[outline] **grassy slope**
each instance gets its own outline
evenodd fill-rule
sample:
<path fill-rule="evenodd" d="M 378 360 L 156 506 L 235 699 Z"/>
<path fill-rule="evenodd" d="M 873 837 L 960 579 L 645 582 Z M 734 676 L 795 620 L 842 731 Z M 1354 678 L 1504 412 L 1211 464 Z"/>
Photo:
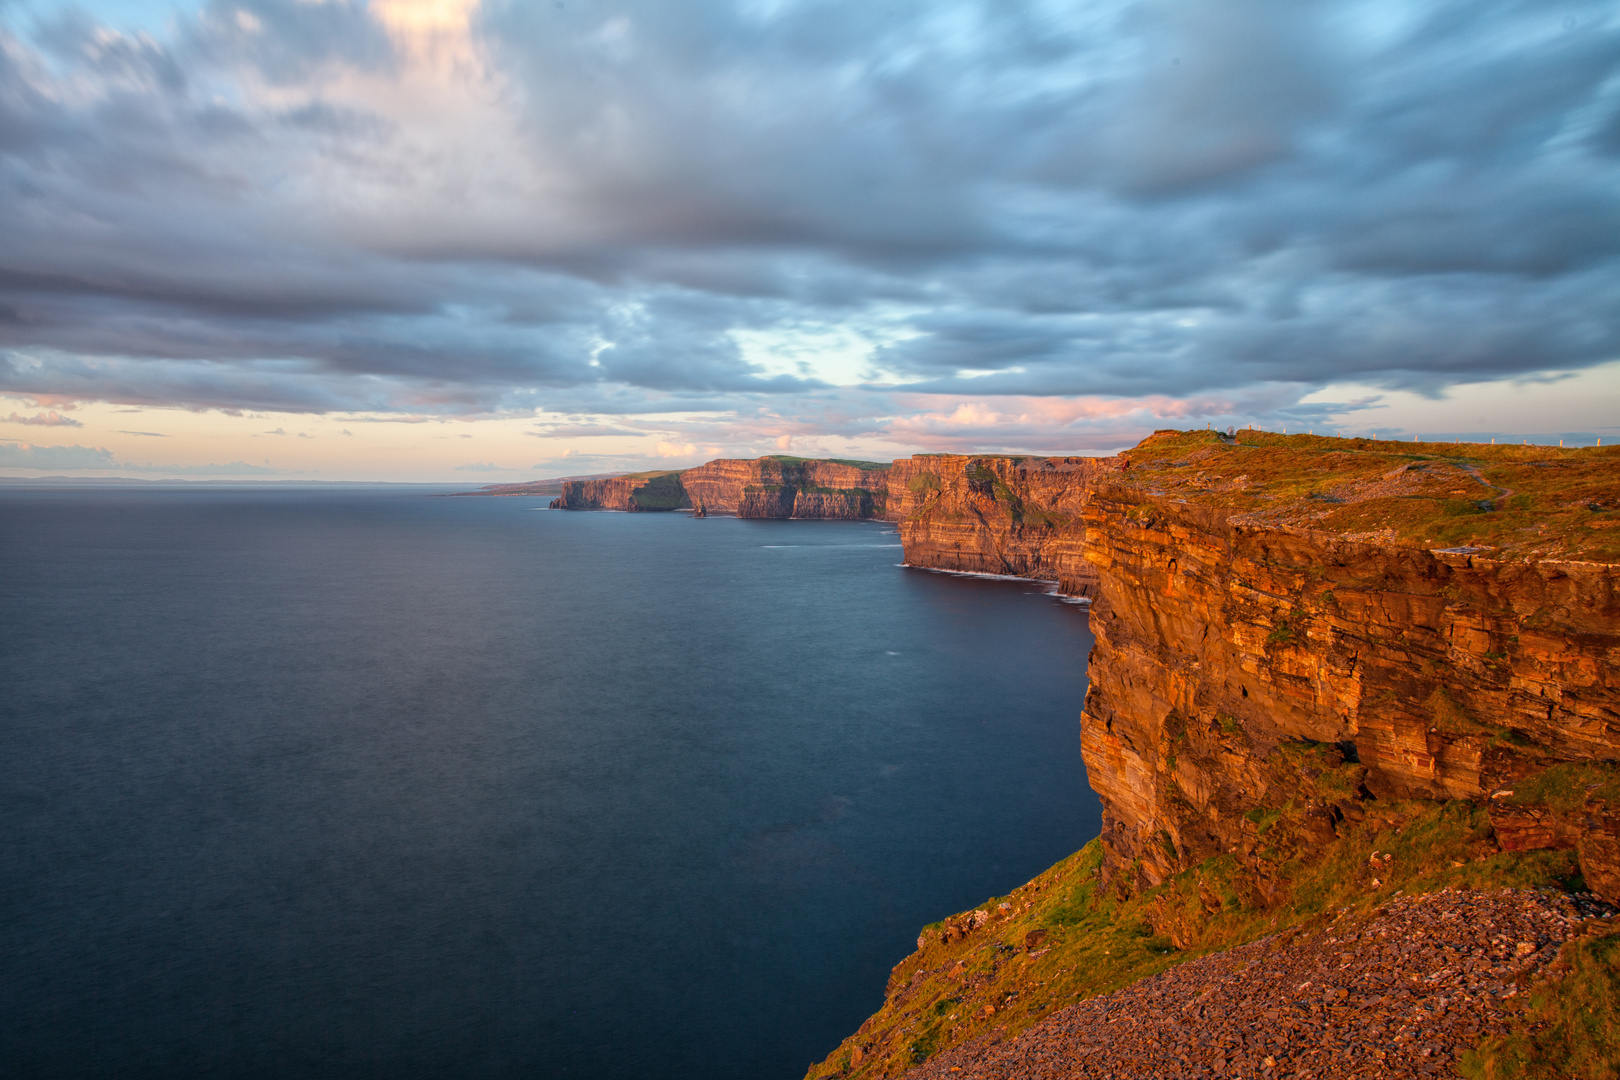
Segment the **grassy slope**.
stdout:
<path fill-rule="evenodd" d="M 1604 1080 L 1620 1075 L 1620 934 L 1600 934 L 1567 942 L 1546 977 L 1533 986 L 1512 1033 L 1485 1040 L 1460 1062 L 1463 1074 L 1473 1080 Z"/>
<path fill-rule="evenodd" d="M 1567 558 L 1620 563 L 1620 447 L 1565 448 L 1483 444 L 1407 443 L 1242 431 L 1229 443 L 1212 431 L 1160 432 L 1125 454 L 1133 466 L 1122 481 L 1201 504 L 1250 511 L 1261 521 L 1430 547 L 1475 546 L 1494 548 L 1487 556 L 1508 559 Z"/>
<path fill-rule="evenodd" d="M 689 507 L 690 503 L 681 480 L 681 471 L 659 471 L 631 475 L 627 478 L 641 481 L 632 487 L 631 499 L 637 507 L 644 510 L 671 510 Z"/>
<path fill-rule="evenodd" d="M 890 462 L 877 462 L 854 459 L 826 459 L 808 458 L 789 455 L 767 455 L 763 460 L 771 460 L 786 464 L 800 464 L 816 461 L 825 461 L 830 463 L 852 467 L 865 471 L 886 471 L 892 467 Z"/>

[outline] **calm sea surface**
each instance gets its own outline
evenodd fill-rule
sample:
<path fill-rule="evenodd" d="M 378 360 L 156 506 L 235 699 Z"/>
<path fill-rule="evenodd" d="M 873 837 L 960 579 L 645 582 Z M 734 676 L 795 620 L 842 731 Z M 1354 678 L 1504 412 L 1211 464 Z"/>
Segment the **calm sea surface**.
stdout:
<path fill-rule="evenodd" d="M 880 1004 L 888 968 L 912 949 L 919 926 L 1016 886 L 1080 846 L 1100 828 L 1077 748 L 1089 639 L 1084 613 L 1029 586 L 906 571 L 892 525 L 539 511 L 535 499 L 432 498 L 416 490 L 0 490 L 0 1077 L 798 1077 Z"/>

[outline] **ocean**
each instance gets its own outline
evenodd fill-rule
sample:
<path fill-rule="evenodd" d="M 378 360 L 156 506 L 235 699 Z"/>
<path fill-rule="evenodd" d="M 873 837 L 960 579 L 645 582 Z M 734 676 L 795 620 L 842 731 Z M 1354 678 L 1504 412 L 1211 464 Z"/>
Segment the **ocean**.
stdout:
<path fill-rule="evenodd" d="M 437 498 L 428 488 L 51 488 L 0 487 L 0 1077 L 523 1077 L 796 1079 L 880 1005 L 889 968 L 914 948 L 919 927 L 1017 886 L 1096 836 L 1101 816 L 1079 758 L 1078 730 L 1090 641 L 1086 612 L 1027 584 L 906 570 L 893 525 L 545 511 L 543 498 Z"/>

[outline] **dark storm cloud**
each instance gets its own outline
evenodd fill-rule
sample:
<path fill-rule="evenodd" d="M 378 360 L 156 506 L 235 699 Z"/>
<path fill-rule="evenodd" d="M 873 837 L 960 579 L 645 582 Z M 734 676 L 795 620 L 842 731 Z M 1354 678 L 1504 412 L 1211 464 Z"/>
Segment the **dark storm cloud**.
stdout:
<path fill-rule="evenodd" d="M 1620 357 L 1620 33 L 1611 5 L 1583 0 L 1412 5 L 1291 0 L 999 3 L 491 1 L 473 18 L 489 112 L 435 125 L 411 102 L 442 99 L 410 57 L 358 0 L 213 2 L 166 36 L 111 34 L 81 13 L 26 24 L 0 10 L 0 390 L 196 407 L 468 412 L 589 402 L 625 416 L 682 407 L 751 410 L 759 395 L 794 395 L 808 414 L 826 379 L 768 373 L 742 353 L 733 332 L 842 324 L 874 333 L 879 368 L 910 390 L 963 394 L 1168 395 L 1354 380 L 1435 392 L 1451 383 L 1588 365 Z M 491 115 L 505 119 L 481 141 L 456 141 Z"/>

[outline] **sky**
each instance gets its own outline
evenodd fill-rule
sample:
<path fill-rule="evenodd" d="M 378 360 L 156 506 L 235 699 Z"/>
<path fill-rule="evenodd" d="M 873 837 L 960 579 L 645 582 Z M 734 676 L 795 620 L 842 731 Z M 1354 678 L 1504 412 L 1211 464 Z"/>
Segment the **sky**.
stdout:
<path fill-rule="evenodd" d="M 491 482 L 684 466 L 772 452 L 885 460 L 918 452 L 1112 453 L 1163 427 L 1244 426 L 1387 437 L 1586 443 L 1620 436 L 1620 6 L 1580 0 L 1030 0 L 210 0 L 0 1 L 0 476 Z"/>

